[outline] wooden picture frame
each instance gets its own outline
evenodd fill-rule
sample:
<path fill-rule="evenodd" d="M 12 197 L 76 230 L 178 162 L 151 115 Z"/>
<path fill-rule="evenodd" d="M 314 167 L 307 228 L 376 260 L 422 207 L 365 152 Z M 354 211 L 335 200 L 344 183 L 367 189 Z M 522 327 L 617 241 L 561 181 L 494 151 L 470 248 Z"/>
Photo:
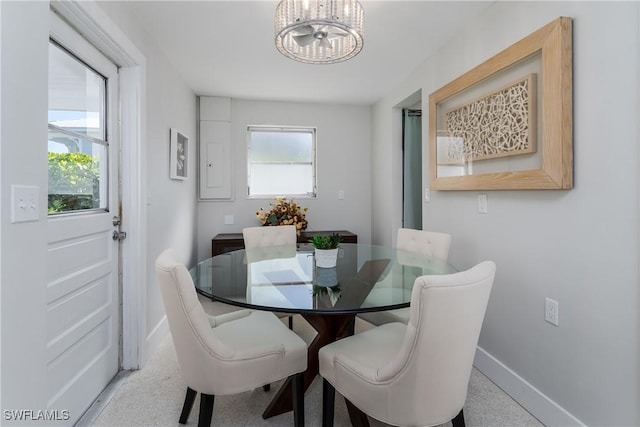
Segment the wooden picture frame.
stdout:
<path fill-rule="evenodd" d="M 521 40 L 434 92 L 429 97 L 430 186 L 432 190 L 506 190 L 529 189 L 569 189 L 573 187 L 572 106 L 572 18 L 560 17 Z M 494 95 L 496 84 L 503 88 L 505 84 L 495 83 L 512 75 L 518 75 L 517 83 L 529 77 L 531 68 L 536 68 L 541 76 L 534 76 L 533 85 L 527 103 L 533 108 L 525 118 L 529 124 L 528 146 L 516 152 L 479 155 L 473 156 L 466 154 L 457 159 L 443 159 L 442 148 L 467 143 L 444 125 L 445 111 L 449 112 Z"/>
<path fill-rule="evenodd" d="M 170 178 L 176 180 L 186 180 L 188 177 L 188 166 L 189 144 L 189 138 L 177 130 L 172 128 L 170 131 Z"/>

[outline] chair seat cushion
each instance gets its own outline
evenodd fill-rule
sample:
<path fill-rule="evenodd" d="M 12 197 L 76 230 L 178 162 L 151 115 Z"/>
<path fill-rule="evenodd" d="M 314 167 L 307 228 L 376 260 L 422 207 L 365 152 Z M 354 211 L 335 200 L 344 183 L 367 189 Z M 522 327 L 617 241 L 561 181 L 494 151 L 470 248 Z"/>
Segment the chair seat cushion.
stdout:
<path fill-rule="evenodd" d="M 416 401 L 408 396 L 402 396 L 407 391 L 398 389 L 391 384 L 395 381 L 394 375 L 390 376 L 386 373 L 391 367 L 396 374 L 402 366 L 397 366 L 399 360 L 404 358 L 398 354 L 408 331 L 408 326 L 401 323 L 389 323 L 353 336 L 332 343 L 322 348 L 319 353 L 320 375 L 330 383 L 347 399 L 359 408 L 367 408 L 367 415 L 384 422 L 388 423 L 395 418 L 395 409 L 391 403 L 397 399 L 414 405 Z"/>
<path fill-rule="evenodd" d="M 324 347 L 319 352 L 320 375 L 333 384 L 341 382 L 338 374 L 345 369 L 351 371 L 351 375 L 358 376 L 364 380 L 372 383 L 376 383 L 380 369 L 390 364 L 396 357 L 405 337 L 406 325 L 399 323 L 390 323 L 381 326 L 332 343 Z M 385 346 L 380 346 L 380 342 L 384 342 Z M 339 369 L 336 364 L 342 365 Z"/>
<path fill-rule="evenodd" d="M 250 355 L 258 355 L 262 352 L 267 353 L 276 348 L 281 348 L 283 352 L 283 368 L 287 371 L 282 373 L 287 376 L 306 370 L 307 356 L 307 344 L 300 337 L 290 330 L 271 312 L 257 311 L 251 311 L 249 315 L 233 321 L 222 324 L 215 329 L 218 339 L 236 350 L 236 355 L 246 353 L 246 357 L 253 357 Z"/>
<path fill-rule="evenodd" d="M 192 374 L 191 388 L 207 394 L 224 395 L 247 391 L 279 380 L 306 370 L 307 366 L 307 344 L 272 313 L 260 311 L 249 311 L 248 315 L 231 321 L 222 323 L 214 327 L 216 339 L 229 353 L 212 355 L 219 361 L 217 367 L 212 364 L 208 367 L 192 367 L 198 370 Z M 192 369 L 191 365 L 181 369 Z"/>

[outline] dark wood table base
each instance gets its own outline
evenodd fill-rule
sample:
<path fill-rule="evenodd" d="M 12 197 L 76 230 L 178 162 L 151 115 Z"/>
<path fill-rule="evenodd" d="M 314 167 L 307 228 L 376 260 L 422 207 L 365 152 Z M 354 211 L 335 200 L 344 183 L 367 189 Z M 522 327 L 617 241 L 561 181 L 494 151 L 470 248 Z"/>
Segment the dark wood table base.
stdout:
<path fill-rule="evenodd" d="M 304 374 L 304 388 L 305 392 L 319 373 L 319 364 L 318 351 L 324 346 L 337 340 L 354 334 L 355 322 L 355 314 L 338 314 L 334 315 L 326 314 L 300 314 L 318 333 L 308 348 L 308 360 L 307 369 Z M 292 410 L 292 384 L 288 378 L 279 390 L 263 413 L 263 418 L 266 419 Z M 369 427 L 367 416 L 347 400 L 346 404 L 353 427 Z"/>

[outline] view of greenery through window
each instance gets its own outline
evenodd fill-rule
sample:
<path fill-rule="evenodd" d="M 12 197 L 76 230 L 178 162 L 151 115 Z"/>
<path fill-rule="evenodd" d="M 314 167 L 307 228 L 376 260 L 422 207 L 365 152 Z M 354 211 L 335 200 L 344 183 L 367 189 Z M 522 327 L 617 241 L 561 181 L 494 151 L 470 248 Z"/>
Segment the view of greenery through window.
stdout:
<path fill-rule="evenodd" d="M 97 159 L 90 155 L 82 153 L 56 153 L 48 152 L 48 159 L 49 193 L 48 200 L 48 212 L 53 213 L 98 208 L 100 207 L 99 186 L 99 165 Z"/>

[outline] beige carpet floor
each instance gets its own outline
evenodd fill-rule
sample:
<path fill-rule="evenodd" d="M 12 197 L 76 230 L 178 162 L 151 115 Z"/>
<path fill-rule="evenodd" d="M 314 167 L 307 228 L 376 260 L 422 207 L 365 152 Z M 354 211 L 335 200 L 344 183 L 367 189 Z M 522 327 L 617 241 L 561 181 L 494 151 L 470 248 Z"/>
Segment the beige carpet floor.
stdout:
<path fill-rule="evenodd" d="M 172 340 L 168 335 L 143 369 L 131 373 L 112 387 L 109 393 L 101 397 L 79 422 L 77 426 L 116 427 L 157 426 L 177 426 L 186 387 L 181 377 Z M 470 381 L 469 392 L 464 411 L 467 426 L 539 427 L 543 425 L 478 371 L 474 369 Z M 271 392 L 264 392 L 261 388 L 252 391 L 231 396 L 216 396 L 212 425 L 221 427 L 256 426 L 293 426 L 291 412 L 267 420 L 261 419 L 262 412 L 276 392 L 280 384 L 272 384 Z M 311 427 L 321 426 L 321 381 L 317 378 L 305 395 L 305 425 Z M 350 426 L 344 401 L 340 396 L 336 394 L 335 427 Z M 294 330 L 308 342 L 313 338 L 314 331 L 300 316 L 294 316 Z M 229 306 L 202 300 L 205 310 L 213 315 L 234 309 Z M 187 425 L 197 425 L 199 399 L 197 399 Z M 371 326 L 367 323 L 358 319 L 355 331 L 361 331 Z M 386 424 L 371 420 L 372 427 L 382 427 Z"/>

